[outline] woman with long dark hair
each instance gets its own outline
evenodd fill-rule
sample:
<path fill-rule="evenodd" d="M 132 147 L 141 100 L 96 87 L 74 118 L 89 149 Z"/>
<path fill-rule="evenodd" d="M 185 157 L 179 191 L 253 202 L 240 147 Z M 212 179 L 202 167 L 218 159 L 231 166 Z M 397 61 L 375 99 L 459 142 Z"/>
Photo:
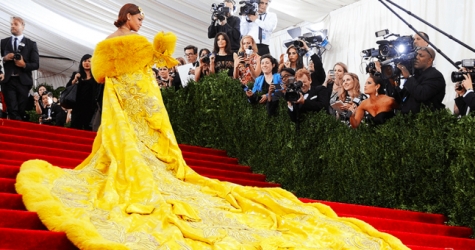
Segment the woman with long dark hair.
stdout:
<path fill-rule="evenodd" d="M 67 87 L 76 84 L 78 84 L 76 103 L 72 110 L 71 115 L 71 128 L 81 129 L 86 130 L 92 130 L 91 123 L 93 116 L 97 106 L 96 101 L 96 97 L 97 93 L 98 85 L 91 72 L 91 54 L 86 54 L 81 58 L 79 68 L 79 72 L 74 72 L 71 77 L 66 86 Z"/>
<path fill-rule="evenodd" d="M 216 36 L 214 40 L 214 46 L 213 53 L 210 57 L 210 73 L 217 73 L 223 70 L 227 70 L 228 76 L 233 77 L 234 69 L 234 60 L 237 60 L 237 54 L 232 52 L 231 47 L 231 43 L 229 38 L 225 32 L 219 32 Z"/>
<path fill-rule="evenodd" d="M 365 113 L 369 114 L 366 117 L 367 121 L 375 125 L 383 124 L 384 123 L 395 115 L 395 110 L 398 105 L 394 98 L 388 96 L 384 94 L 383 83 L 381 78 L 370 74 L 364 86 L 364 93 L 370 97 L 362 102 L 356 109 L 353 114 L 350 118 L 350 123 L 353 128 L 358 127 L 363 119 Z"/>

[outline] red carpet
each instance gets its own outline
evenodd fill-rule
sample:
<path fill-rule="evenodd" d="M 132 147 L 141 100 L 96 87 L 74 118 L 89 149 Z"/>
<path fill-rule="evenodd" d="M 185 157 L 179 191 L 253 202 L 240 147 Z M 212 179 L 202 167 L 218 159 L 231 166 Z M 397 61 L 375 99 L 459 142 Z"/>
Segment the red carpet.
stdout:
<path fill-rule="evenodd" d="M 95 133 L 28 123 L 5 120 L 0 120 L 0 249 L 76 249 L 69 241 L 63 233 L 48 232 L 35 213 L 26 211 L 20 195 L 16 194 L 14 187 L 16 176 L 22 163 L 30 159 L 44 159 L 55 165 L 67 168 L 73 168 L 83 160 L 90 152 Z M 475 240 L 469 238 L 472 233 L 471 228 L 448 226 L 444 224 L 445 217 L 441 215 L 357 205 L 323 201 L 318 201 L 332 207 L 339 216 L 358 218 L 372 225 L 379 230 L 389 233 L 399 238 L 413 250 L 442 250 L 446 249 L 463 250 L 475 249 Z M 202 175 L 209 177 L 244 185 L 263 187 L 279 187 L 279 184 L 266 182 L 264 174 L 253 174 L 250 167 L 238 165 L 237 159 L 228 157 L 225 151 L 186 145 L 179 145 L 188 165 Z M 315 202 L 317 201 L 302 198 L 302 202 Z"/>

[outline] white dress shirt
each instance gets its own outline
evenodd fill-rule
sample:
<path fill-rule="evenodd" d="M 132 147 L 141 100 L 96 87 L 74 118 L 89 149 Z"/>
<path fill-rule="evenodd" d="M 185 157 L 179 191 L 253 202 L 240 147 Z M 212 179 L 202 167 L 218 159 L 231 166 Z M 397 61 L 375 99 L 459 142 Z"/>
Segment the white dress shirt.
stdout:
<path fill-rule="evenodd" d="M 264 14 L 260 14 L 258 19 L 253 22 L 247 22 L 247 16 L 241 16 L 240 29 L 242 36 L 249 35 L 253 37 L 256 43 L 256 44 L 260 44 L 259 37 L 259 26 L 262 30 L 262 44 L 270 45 L 271 34 L 277 26 L 277 14 L 270 12 Z"/>

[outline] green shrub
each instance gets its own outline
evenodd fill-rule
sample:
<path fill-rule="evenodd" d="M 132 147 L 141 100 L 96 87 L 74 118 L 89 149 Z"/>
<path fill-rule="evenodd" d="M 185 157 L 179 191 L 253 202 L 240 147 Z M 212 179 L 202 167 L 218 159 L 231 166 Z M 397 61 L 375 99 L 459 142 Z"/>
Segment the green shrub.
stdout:
<path fill-rule="evenodd" d="M 264 105 L 250 105 L 238 81 L 230 79 L 224 74 L 206 77 L 201 82 L 190 82 L 186 88 L 177 91 L 163 90 L 163 96 L 178 142 L 227 150 L 230 156 L 239 158 L 241 164 L 251 166 L 254 172 L 266 174 L 268 181 L 273 181 L 300 197 L 428 212 L 446 214 L 450 224 L 469 226 L 475 229 L 475 159 L 472 155 L 475 144 L 475 118 L 469 117 L 458 120 L 446 110 L 435 112 L 424 111 L 416 115 L 398 115 L 384 124 L 377 127 L 362 125 L 357 129 L 351 129 L 324 112 L 308 114 L 302 123 L 298 132 L 286 113 L 286 103 L 281 101 L 278 115 L 272 118 L 267 115 Z"/>

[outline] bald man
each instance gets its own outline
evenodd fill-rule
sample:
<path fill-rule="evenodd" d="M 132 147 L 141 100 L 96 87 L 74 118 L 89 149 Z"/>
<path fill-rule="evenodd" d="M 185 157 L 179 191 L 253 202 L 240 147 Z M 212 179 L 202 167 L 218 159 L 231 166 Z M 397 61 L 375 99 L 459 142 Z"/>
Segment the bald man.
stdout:
<path fill-rule="evenodd" d="M 425 106 L 432 110 L 436 110 L 446 108 L 442 101 L 444 98 L 446 85 L 444 77 L 437 69 L 433 67 L 433 62 L 437 53 L 432 48 L 428 47 L 421 47 L 417 52 L 416 58 L 414 64 L 414 68 L 417 69 L 415 75 L 411 76 L 407 68 L 403 64 L 398 64 L 397 67 L 401 70 L 403 77 L 407 79 L 407 80 L 401 90 L 401 112 L 404 114 L 411 113 L 419 113 L 421 109 L 421 106 Z"/>

